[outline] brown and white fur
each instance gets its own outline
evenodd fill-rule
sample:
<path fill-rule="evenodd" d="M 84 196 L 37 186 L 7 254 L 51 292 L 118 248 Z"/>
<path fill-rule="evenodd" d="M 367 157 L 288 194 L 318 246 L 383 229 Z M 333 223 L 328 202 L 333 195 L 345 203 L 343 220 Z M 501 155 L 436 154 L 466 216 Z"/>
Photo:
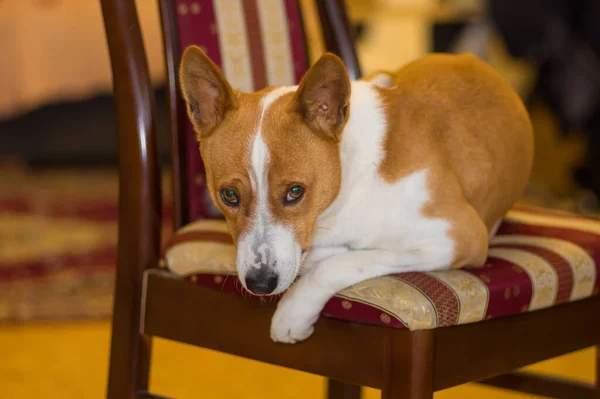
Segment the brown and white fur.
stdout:
<path fill-rule="evenodd" d="M 524 190 L 532 165 L 533 145 L 531 124 L 521 100 L 497 72 L 471 55 L 429 55 L 392 73 L 382 73 L 362 81 L 350 82 L 344 65 L 335 55 L 325 54 L 306 74 L 298 86 L 269 88 L 252 94 L 233 91 L 216 66 L 196 47 L 188 47 L 182 59 L 180 77 L 189 115 L 197 131 L 211 197 L 227 219 L 237 247 L 237 268 L 242 285 L 259 294 L 285 293 L 272 319 L 271 336 L 274 341 L 292 343 L 309 338 L 322 307 L 336 292 L 364 280 L 391 273 L 434 270 L 482 265 L 487 258 L 488 242 L 500 220 Z M 304 189 L 300 200 L 290 197 L 292 186 Z"/>

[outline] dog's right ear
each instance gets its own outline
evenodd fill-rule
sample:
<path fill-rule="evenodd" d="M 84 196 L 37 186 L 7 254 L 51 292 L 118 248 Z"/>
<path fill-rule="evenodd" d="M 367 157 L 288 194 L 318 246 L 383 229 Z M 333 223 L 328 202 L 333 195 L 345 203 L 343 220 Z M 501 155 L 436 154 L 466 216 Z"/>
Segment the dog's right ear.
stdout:
<path fill-rule="evenodd" d="M 179 74 L 182 92 L 186 102 L 188 115 L 198 134 L 199 139 L 209 134 L 223 119 L 226 112 L 230 109 L 236 107 L 235 98 L 233 91 L 219 69 L 198 46 L 190 46 L 185 51 L 182 57 Z"/>

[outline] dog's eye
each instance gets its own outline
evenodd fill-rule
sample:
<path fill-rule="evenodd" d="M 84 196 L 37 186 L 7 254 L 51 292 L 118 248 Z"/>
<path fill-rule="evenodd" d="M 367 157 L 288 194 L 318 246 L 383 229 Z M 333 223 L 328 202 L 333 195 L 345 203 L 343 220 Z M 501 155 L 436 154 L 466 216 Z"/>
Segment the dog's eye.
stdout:
<path fill-rule="evenodd" d="M 305 191 L 303 187 L 299 185 L 293 185 L 288 189 L 284 202 L 285 205 L 290 205 L 295 203 L 299 201 L 303 196 Z"/>
<path fill-rule="evenodd" d="M 223 202 L 227 205 L 231 207 L 235 207 L 239 206 L 239 197 L 237 193 L 234 189 L 228 188 L 223 188 L 220 192 L 220 196 Z"/>

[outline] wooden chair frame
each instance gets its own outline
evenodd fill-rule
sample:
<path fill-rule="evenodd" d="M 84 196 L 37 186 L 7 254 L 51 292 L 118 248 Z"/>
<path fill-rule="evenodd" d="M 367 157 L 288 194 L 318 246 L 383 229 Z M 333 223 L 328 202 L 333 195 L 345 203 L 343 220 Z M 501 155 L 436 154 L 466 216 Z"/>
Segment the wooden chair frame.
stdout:
<path fill-rule="evenodd" d="M 558 398 L 600 399 L 600 387 L 510 371 L 530 364 L 600 343 L 600 296 L 543 310 L 460 326 L 413 332 L 323 318 L 318 321 L 314 335 L 307 341 L 292 346 L 272 343 L 269 337 L 269 327 L 274 308 L 184 282 L 158 269 L 161 225 L 160 167 L 157 154 L 154 98 L 134 1 L 101 0 L 113 71 L 119 135 L 119 237 L 109 377 L 107 397 L 111 399 L 129 399 L 154 396 L 147 392 L 148 386 L 152 336 L 161 337 L 329 377 L 329 399 L 358 399 L 361 385 L 382 389 L 382 398 L 431 399 L 435 391 L 474 381 L 490 385 Z M 341 0 L 317 0 L 327 48 L 341 56 L 355 78 L 361 76 L 346 13 Z M 170 127 L 174 133 L 182 131 L 182 105 L 175 80 L 179 54 L 176 50 L 174 16 L 168 0 L 161 0 L 169 90 Z M 182 176 L 182 142 L 180 135 L 173 134 L 173 172 L 176 227 L 186 223 L 185 181 Z M 244 340 L 239 340 L 239 325 L 244 325 Z M 198 317 L 198 309 L 203 309 L 202 318 Z"/>

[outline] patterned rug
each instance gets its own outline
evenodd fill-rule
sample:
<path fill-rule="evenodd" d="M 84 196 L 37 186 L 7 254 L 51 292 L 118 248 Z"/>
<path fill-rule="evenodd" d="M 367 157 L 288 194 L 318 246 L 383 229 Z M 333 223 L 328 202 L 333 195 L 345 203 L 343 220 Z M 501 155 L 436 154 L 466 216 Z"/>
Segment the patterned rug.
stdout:
<path fill-rule="evenodd" d="M 0 167 L 0 321 L 20 322 L 34 320 L 78 319 L 108 317 L 111 311 L 117 232 L 118 206 L 117 174 L 115 170 L 83 171 L 66 170 L 47 172 L 33 172 L 17 167 Z"/>
<path fill-rule="evenodd" d="M 117 234 L 117 173 L 113 170 L 70 170 L 35 172 L 16 166 L 4 167 L 0 165 L 0 322 L 21 322 L 35 320 L 52 320 L 102 318 L 109 316 L 111 311 Z M 530 189 L 525 203 L 584 213 L 591 213 L 589 206 L 592 201 L 584 195 L 574 198 L 557 198 L 542 191 Z M 170 231 L 169 223 L 165 223 L 163 237 L 167 237 Z M 168 187 L 166 177 L 162 187 Z M 166 211 L 164 220 L 170 219 Z"/>

